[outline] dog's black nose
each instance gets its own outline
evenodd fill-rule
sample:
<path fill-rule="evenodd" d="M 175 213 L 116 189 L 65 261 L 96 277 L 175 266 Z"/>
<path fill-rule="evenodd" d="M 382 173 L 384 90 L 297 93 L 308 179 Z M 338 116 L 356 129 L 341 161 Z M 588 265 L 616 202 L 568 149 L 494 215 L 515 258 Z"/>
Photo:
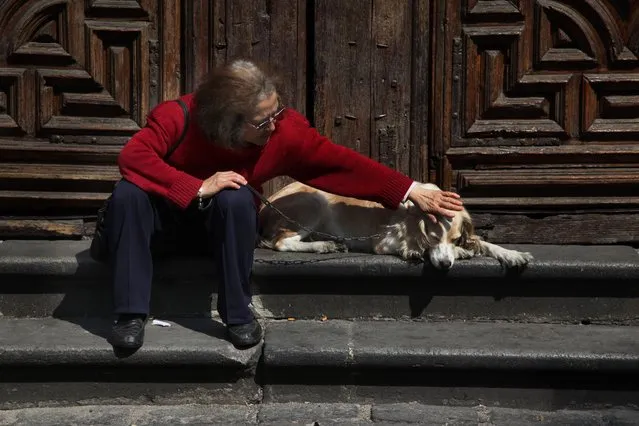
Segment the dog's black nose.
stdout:
<path fill-rule="evenodd" d="M 439 268 L 442 269 L 448 270 L 449 269 L 452 267 L 452 261 L 448 260 L 441 260 L 439 263 Z"/>

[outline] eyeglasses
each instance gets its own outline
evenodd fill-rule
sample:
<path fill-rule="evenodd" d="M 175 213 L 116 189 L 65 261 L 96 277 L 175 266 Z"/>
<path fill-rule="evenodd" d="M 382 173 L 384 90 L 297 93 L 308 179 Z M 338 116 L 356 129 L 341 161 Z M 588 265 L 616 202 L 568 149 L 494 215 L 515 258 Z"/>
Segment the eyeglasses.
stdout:
<path fill-rule="evenodd" d="M 256 124 L 249 122 L 247 123 L 250 125 L 254 128 L 259 131 L 261 131 L 267 128 L 273 121 L 277 120 L 282 113 L 285 109 L 286 107 L 282 105 L 280 105 L 277 111 L 267 117 L 267 118 Z"/>

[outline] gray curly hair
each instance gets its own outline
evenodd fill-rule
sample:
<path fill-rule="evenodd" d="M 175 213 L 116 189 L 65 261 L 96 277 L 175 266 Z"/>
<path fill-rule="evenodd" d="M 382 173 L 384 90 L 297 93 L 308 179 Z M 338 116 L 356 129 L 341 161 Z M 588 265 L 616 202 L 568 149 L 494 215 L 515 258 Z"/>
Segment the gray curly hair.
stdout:
<path fill-rule="evenodd" d="M 197 89 L 194 96 L 195 102 L 195 116 L 197 124 L 207 139 L 212 143 L 226 148 L 235 149 L 245 146 L 242 136 L 242 129 L 246 122 L 257 113 L 257 105 L 277 91 L 275 77 L 269 74 L 251 60 L 238 59 L 213 69 L 206 80 Z"/>

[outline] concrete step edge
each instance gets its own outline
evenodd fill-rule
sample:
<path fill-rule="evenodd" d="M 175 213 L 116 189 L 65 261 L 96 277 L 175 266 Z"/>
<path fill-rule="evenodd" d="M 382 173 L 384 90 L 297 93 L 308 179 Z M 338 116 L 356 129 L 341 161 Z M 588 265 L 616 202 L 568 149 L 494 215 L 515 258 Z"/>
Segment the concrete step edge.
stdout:
<path fill-rule="evenodd" d="M 520 324 L 502 322 L 364 321 L 327 320 L 265 321 L 266 332 L 263 346 L 242 350 L 235 349 L 224 337 L 224 328 L 220 323 L 209 319 L 189 319 L 169 320 L 170 328 L 147 324 L 145 345 L 133 355 L 123 358 L 116 357 L 106 340 L 110 321 L 90 319 L 66 320 L 49 318 L 37 319 L 18 319 L 2 318 L 0 322 L 0 366 L 54 366 L 75 365 L 98 366 L 139 365 L 158 367 L 169 366 L 207 366 L 246 370 L 256 366 L 261 356 L 265 368 L 319 368 L 432 369 L 547 370 L 639 373 L 639 326 L 588 326 L 553 324 Z"/>
<path fill-rule="evenodd" d="M 95 423 L 128 426 L 132 424 L 163 424 L 187 421 L 193 424 L 234 424 L 257 425 L 306 424 L 369 424 L 383 422 L 391 424 L 476 424 L 507 425 L 538 425 L 543 418 L 543 424 L 617 424 L 629 425 L 639 423 L 639 411 L 626 408 L 554 410 L 538 410 L 517 408 L 489 407 L 482 405 L 463 407 L 430 405 L 415 403 L 378 404 L 330 403 L 307 403 L 286 402 L 246 405 L 197 404 L 179 405 L 90 405 L 63 407 L 37 407 L 0 411 L 0 423 L 7 425 L 27 425 L 34 426 L 66 423 L 79 424 L 91 424 Z"/>
<path fill-rule="evenodd" d="M 85 318 L 71 319 L 41 318 L 0 318 L 0 365 L 4 367 L 11 366 L 62 366 L 67 365 L 106 366 L 134 365 L 151 367 L 192 366 L 216 367 L 239 371 L 249 370 L 255 367 L 261 355 L 261 344 L 249 349 L 238 350 L 225 338 L 225 327 L 219 322 L 204 318 L 186 318 L 166 322 L 171 325 L 167 327 L 147 322 L 145 330 L 145 345 L 134 353 L 116 353 L 106 340 L 112 324 L 110 320 Z"/>
<path fill-rule="evenodd" d="M 461 321 L 439 322 L 413 321 L 303 321 L 272 321 L 267 329 L 264 350 L 264 364 L 270 367 L 288 368 L 293 367 L 317 368 L 410 369 L 414 370 L 435 369 L 473 369 L 513 371 L 518 370 L 546 370 L 608 372 L 639 372 L 639 326 L 594 326 L 551 324 L 524 324 L 501 322 L 469 322 Z"/>
<path fill-rule="evenodd" d="M 456 262 L 452 269 L 444 274 L 427 264 L 405 262 L 393 256 L 371 255 L 354 253 L 330 254 L 280 253 L 263 249 L 256 249 L 253 273 L 256 278 L 269 278 L 322 277 L 327 278 L 350 277 L 402 278 L 432 276 L 460 279 L 502 278 L 526 280 L 567 279 L 594 279 L 639 280 L 639 253 L 630 246 L 578 246 L 518 245 L 505 247 L 531 252 L 535 258 L 524 271 L 508 271 L 503 269 L 496 260 L 482 257 Z M 0 243 L 0 274 L 11 275 L 86 277 L 99 277 L 109 272 L 106 264 L 96 262 L 88 255 L 89 241 L 45 241 L 11 240 Z M 210 261 L 203 257 L 164 258 L 156 266 L 156 274 L 160 276 L 178 276 L 182 278 L 198 278 L 212 275 L 214 271 Z"/>

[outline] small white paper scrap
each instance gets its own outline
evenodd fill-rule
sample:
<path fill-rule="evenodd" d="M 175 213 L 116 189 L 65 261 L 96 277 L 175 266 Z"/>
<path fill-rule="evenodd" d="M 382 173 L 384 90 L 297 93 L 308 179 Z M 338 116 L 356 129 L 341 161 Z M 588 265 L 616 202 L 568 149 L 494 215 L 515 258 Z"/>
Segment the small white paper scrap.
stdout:
<path fill-rule="evenodd" d="M 163 327 L 169 327 L 172 325 L 168 322 L 156 319 L 155 318 L 152 322 L 153 325 L 157 325 Z"/>

